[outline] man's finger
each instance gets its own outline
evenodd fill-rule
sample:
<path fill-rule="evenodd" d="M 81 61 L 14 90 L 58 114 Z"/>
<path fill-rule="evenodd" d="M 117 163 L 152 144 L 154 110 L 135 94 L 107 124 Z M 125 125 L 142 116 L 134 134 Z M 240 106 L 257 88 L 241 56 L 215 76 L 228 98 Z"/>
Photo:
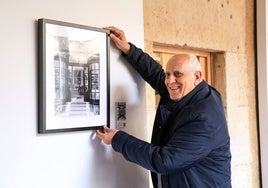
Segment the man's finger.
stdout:
<path fill-rule="evenodd" d="M 103 126 L 103 129 L 104 133 L 109 133 L 110 132 L 110 128 L 106 127 L 108 126 Z"/>
<path fill-rule="evenodd" d="M 96 134 L 100 139 L 103 139 L 105 135 L 105 132 L 103 132 L 99 130 L 98 131 L 97 129 Z"/>

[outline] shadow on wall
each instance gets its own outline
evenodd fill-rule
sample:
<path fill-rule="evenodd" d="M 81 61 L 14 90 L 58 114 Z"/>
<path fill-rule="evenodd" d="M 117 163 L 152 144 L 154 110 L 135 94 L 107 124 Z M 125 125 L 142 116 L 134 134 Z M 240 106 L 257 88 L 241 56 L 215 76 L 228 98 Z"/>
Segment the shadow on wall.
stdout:
<path fill-rule="evenodd" d="M 96 137 L 94 130 L 90 137 L 90 146 L 94 151 L 93 159 L 90 165 L 94 170 L 92 177 L 88 177 L 91 179 L 91 186 L 94 186 L 94 188 L 103 188 L 107 187 L 112 188 L 141 188 L 148 187 L 148 178 L 142 169 L 138 166 L 127 161 L 119 154 L 113 151 L 111 145 L 107 146 L 102 143 L 100 139 Z"/>

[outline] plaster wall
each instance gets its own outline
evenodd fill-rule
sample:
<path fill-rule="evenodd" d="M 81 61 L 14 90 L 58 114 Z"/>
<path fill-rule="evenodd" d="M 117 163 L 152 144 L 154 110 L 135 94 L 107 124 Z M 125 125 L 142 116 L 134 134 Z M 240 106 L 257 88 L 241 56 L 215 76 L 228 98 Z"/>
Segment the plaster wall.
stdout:
<path fill-rule="evenodd" d="M 111 146 L 105 146 L 94 135 L 96 131 L 87 131 L 41 135 L 37 134 L 38 94 L 37 69 L 38 65 L 37 58 L 37 26 L 36 19 L 45 18 L 101 28 L 111 25 L 117 26 L 124 29 L 128 38 L 139 46 L 143 48 L 143 12 L 141 0 L 132 1 L 118 0 L 113 1 L 99 0 L 78 0 L 74 1 L 54 0 L 39 1 L 31 0 L 0 0 L 0 7 L 0 86 L 1 90 L 0 97 L 0 188 L 7 188 L 112 188 L 142 188 L 150 186 L 148 172 L 140 167 L 125 161 L 122 156 L 112 151 Z M 110 57 L 110 105 L 111 127 L 115 128 L 115 102 L 127 102 L 127 125 L 123 130 L 142 139 L 147 139 L 147 133 L 143 128 L 146 121 L 145 110 L 145 87 L 144 82 L 120 57 L 120 53 L 111 42 Z M 139 124 L 137 124 L 137 117 L 139 117 Z"/>
<path fill-rule="evenodd" d="M 144 0 L 144 25 L 145 49 L 149 54 L 153 52 L 152 43 L 159 43 L 165 45 L 171 45 L 175 47 L 197 49 L 212 52 L 213 62 L 212 66 L 214 75 L 213 85 L 222 93 L 231 140 L 232 162 L 232 184 L 234 188 L 256 188 L 260 186 L 258 147 L 256 108 L 256 96 L 255 73 L 256 67 L 254 45 L 254 0 L 221 0 L 217 1 L 211 0 L 201 1 L 191 0 L 187 1 L 179 0 L 171 0 L 167 1 L 155 0 Z M 154 101 L 151 96 L 155 93 L 146 85 L 147 107 L 147 111 L 150 117 L 148 119 L 148 126 L 152 125 L 152 121 L 154 114 Z"/>

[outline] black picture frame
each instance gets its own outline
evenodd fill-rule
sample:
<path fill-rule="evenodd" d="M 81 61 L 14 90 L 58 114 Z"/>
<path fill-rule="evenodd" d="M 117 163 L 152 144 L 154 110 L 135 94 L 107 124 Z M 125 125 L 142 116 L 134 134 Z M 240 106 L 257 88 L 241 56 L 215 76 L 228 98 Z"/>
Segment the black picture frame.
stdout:
<path fill-rule="evenodd" d="M 109 50 L 110 46 L 109 39 L 109 31 L 105 29 L 53 20 L 42 18 L 38 20 L 38 134 L 78 131 L 94 129 L 98 129 L 105 125 L 109 126 L 109 105 L 110 101 L 109 96 Z"/>

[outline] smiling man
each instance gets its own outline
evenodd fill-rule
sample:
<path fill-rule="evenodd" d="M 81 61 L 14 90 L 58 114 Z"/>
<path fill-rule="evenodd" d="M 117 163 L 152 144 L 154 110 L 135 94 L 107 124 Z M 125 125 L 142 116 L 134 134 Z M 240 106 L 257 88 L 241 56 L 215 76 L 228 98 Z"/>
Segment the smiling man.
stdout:
<path fill-rule="evenodd" d="M 127 160 L 137 164 L 151 171 L 153 184 L 155 188 L 231 188 L 231 163 L 230 142 L 228 130 L 220 94 L 216 89 L 208 85 L 202 78 L 202 72 L 200 64 L 195 55 L 181 54 L 175 55 L 169 60 L 165 72 L 162 68 L 155 60 L 131 43 L 127 42 L 123 31 L 114 27 L 107 27 L 110 31 L 110 38 L 121 51 L 123 56 L 126 60 L 161 96 L 160 102 L 156 113 L 151 143 L 146 142 L 136 138 L 124 132 L 106 127 L 96 132 L 97 136 L 107 144 L 111 144 L 114 150 L 121 153 Z"/>

